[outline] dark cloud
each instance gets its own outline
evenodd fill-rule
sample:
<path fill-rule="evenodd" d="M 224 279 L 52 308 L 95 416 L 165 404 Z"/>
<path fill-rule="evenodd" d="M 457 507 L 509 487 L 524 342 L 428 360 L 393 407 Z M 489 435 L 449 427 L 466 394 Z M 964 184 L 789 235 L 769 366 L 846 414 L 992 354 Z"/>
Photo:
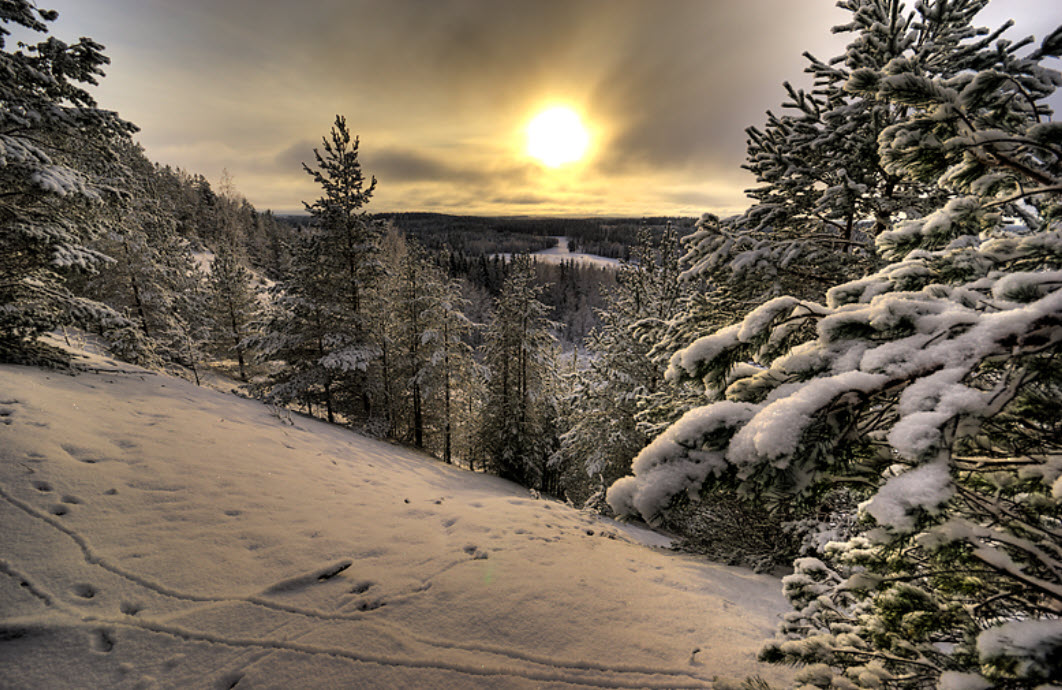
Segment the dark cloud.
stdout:
<path fill-rule="evenodd" d="M 272 163 L 279 172 L 298 172 L 303 170 L 303 164 L 314 164 L 313 149 L 321 147 L 321 141 L 308 140 L 302 140 L 277 154 L 273 159 Z"/>
<path fill-rule="evenodd" d="M 55 32 L 62 38 L 88 34 L 106 45 L 114 60 L 101 93 L 101 104 L 134 116 L 149 152 L 166 151 L 176 158 L 163 160 L 215 177 L 223 166 L 238 171 L 237 182 L 255 204 L 286 208 L 311 191 L 301 169 L 338 112 L 345 114 L 353 131 L 361 135 L 363 168 L 380 179 L 375 204 L 524 206 L 533 203 L 660 206 L 660 211 L 691 204 L 737 207 L 744 199 L 733 181 L 744 158 L 745 126 L 762 124 L 765 110 L 781 104 L 783 80 L 801 82 L 805 49 L 825 59 L 842 51 L 846 37 L 830 35 L 830 27 L 847 17 L 831 0 L 536 0 L 122 0 L 52 0 L 62 15 Z M 598 133 L 597 157 L 571 188 L 549 187 L 519 150 L 519 129 L 536 109 L 551 101 L 566 101 L 583 110 Z M 983 21 L 995 27 L 1011 12 L 1022 20 L 1014 34 L 1045 33 L 1062 21 L 1056 0 L 1010 0 L 991 3 Z"/>
<path fill-rule="evenodd" d="M 510 195 L 504 195 L 496 196 L 489 199 L 491 203 L 506 205 L 514 205 L 521 206 L 546 204 L 554 201 L 546 196 L 531 194 Z"/>

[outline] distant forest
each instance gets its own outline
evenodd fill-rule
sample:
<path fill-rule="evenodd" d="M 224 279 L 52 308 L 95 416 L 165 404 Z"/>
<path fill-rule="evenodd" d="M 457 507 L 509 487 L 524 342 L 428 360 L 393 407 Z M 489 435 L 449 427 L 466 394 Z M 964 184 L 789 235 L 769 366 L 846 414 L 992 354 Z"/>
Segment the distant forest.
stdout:
<path fill-rule="evenodd" d="M 631 248 L 637 244 L 639 228 L 648 227 L 658 240 L 669 221 L 681 237 L 691 232 L 697 219 L 689 217 L 606 218 L 553 218 L 456 216 L 434 213 L 386 213 L 375 215 L 377 219 L 390 222 L 409 236 L 415 238 L 425 247 L 432 250 L 447 248 L 453 251 L 474 256 L 481 254 L 535 252 L 555 246 L 552 237 L 568 236 L 570 251 L 629 261 Z"/>
<path fill-rule="evenodd" d="M 507 262 L 497 255 L 539 252 L 557 245 L 556 237 L 568 237 L 570 251 L 626 261 L 631 260 L 631 249 L 639 244 L 639 232 L 646 233 L 657 243 L 661 240 L 669 224 L 680 238 L 693 231 L 697 219 L 690 217 L 600 218 L 548 218 L 461 216 L 423 212 L 371 214 L 379 223 L 392 225 L 406 236 L 417 241 L 452 278 L 466 280 L 472 293 L 480 293 L 484 307 L 482 315 L 485 319 L 489 299 L 498 296 L 507 274 Z M 591 329 L 599 324 L 598 310 L 604 306 L 603 290 L 615 284 L 615 271 L 601 266 L 571 261 L 559 263 L 535 262 L 535 281 L 543 290 L 539 298 L 550 308 L 550 319 L 557 324 L 557 335 L 566 350 L 579 348 Z M 292 235 L 310 220 L 305 216 L 276 216 Z"/>

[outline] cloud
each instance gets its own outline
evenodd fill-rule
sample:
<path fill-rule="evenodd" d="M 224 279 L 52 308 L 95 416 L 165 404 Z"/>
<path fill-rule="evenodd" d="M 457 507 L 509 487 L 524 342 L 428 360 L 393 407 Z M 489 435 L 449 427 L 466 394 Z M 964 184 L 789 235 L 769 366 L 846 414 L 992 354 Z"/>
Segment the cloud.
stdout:
<path fill-rule="evenodd" d="M 274 155 L 269 163 L 279 172 L 301 172 L 304 163 L 313 165 L 314 161 L 313 150 L 321 147 L 321 141 L 305 139 L 296 143 Z"/>
<path fill-rule="evenodd" d="M 292 209 L 315 191 L 302 169 L 339 112 L 361 138 L 363 169 L 380 180 L 374 204 L 423 209 L 469 207 L 501 213 L 507 208 L 645 209 L 661 213 L 702 204 L 701 211 L 743 206 L 745 127 L 762 124 L 767 108 L 779 109 L 784 79 L 802 83 L 805 49 L 825 58 L 841 53 L 847 38 L 828 31 L 848 15 L 828 1 L 756 0 L 539 0 L 535 2 L 486 0 L 180 0 L 51 0 L 62 15 L 54 30 L 61 39 L 88 34 L 106 45 L 114 59 L 100 92 L 101 106 L 118 110 L 142 127 L 141 139 L 153 157 L 215 178 L 227 167 L 253 204 Z M 544 173 L 524 157 L 519 131 L 536 109 L 552 101 L 565 101 L 583 111 L 598 137 L 595 158 L 568 181 Z M 1009 0 L 986 10 L 985 23 L 998 26 L 1002 11 L 1019 15 L 1017 36 L 1044 26 L 1058 0 Z"/>

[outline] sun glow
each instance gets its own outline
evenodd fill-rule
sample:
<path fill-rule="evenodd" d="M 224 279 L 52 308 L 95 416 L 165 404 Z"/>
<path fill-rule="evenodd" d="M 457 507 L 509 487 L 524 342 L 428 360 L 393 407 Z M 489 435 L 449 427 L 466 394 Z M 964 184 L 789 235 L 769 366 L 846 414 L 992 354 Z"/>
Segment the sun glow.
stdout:
<path fill-rule="evenodd" d="M 563 106 L 556 106 L 543 111 L 534 117 L 527 126 L 527 153 L 549 167 L 554 168 L 580 160 L 587 152 L 590 141 L 590 135 L 577 113 L 570 108 Z"/>

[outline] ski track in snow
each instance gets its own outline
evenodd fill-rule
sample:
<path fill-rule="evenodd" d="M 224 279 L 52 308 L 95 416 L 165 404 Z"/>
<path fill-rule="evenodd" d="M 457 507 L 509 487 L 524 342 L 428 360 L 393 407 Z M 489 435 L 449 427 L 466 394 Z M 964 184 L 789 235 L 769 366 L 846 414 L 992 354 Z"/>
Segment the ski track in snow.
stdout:
<path fill-rule="evenodd" d="M 198 389 L 173 379 L 102 370 L 73 377 L 0 366 L 0 387 L 29 393 L 0 399 L 0 660 L 0 686 L 43 687 L 60 678 L 81 677 L 92 684 L 125 687 L 318 687 L 338 684 L 515 687 L 699 688 L 718 673 L 784 676 L 752 665 L 752 654 L 782 608 L 773 580 L 737 571 L 638 546 L 621 527 L 561 505 L 518 495 L 520 490 L 497 479 L 462 472 L 412 453 L 304 418 L 285 424 L 257 403 Z M 656 586 L 646 597 L 662 605 L 667 595 L 700 597 L 725 620 L 680 620 L 666 610 L 654 626 L 640 620 L 654 605 L 617 598 L 640 582 Z M 337 507 L 363 510 L 360 521 L 327 517 Z M 721 628 L 691 654 L 689 641 L 714 624 Z M 232 464 L 212 463 L 193 452 L 216 448 Z M 282 493 L 304 473 L 312 474 L 302 492 Z M 714 664 L 695 656 L 703 647 L 718 652 Z M 739 598 L 753 610 L 727 614 Z M 311 659 L 328 659 L 341 666 L 323 668 Z M 79 649 L 68 644 L 72 634 L 85 641 Z M 203 429 L 200 417 L 214 420 L 215 429 Z M 506 587 L 490 587 L 506 571 Z M 53 670 L 33 659 L 55 659 Z M 598 595 L 601 605 L 583 606 Z"/>

